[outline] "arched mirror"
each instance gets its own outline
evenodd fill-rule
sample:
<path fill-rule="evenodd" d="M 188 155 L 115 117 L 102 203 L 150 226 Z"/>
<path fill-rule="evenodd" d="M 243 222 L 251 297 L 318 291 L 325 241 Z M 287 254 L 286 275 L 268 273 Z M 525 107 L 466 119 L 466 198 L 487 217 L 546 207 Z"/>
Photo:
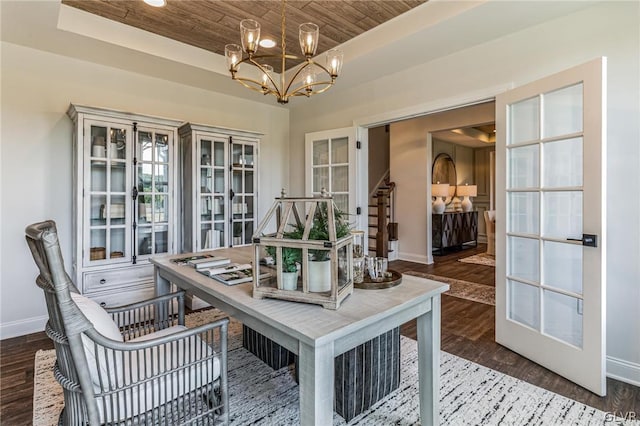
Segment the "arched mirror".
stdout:
<path fill-rule="evenodd" d="M 456 194 L 457 177 L 455 164 L 452 158 L 447 153 L 442 153 L 437 155 L 434 161 L 432 169 L 432 183 L 442 183 L 440 184 L 448 183 L 450 187 L 456 188 L 450 198 L 447 199 L 448 203 L 449 204 Z"/>

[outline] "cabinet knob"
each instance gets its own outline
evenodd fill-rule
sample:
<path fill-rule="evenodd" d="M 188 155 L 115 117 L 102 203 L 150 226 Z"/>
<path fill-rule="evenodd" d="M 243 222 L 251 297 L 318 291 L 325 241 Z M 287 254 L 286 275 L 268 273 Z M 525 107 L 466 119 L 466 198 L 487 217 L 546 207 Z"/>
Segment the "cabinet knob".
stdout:
<path fill-rule="evenodd" d="M 101 307 L 105 308 L 106 306 L 106 302 L 101 302 L 100 305 Z"/>
<path fill-rule="evenodd" d="M 100 284 L 105 284 L 106 283 L 106 279 L 101 279 L 100 282 Z"/>

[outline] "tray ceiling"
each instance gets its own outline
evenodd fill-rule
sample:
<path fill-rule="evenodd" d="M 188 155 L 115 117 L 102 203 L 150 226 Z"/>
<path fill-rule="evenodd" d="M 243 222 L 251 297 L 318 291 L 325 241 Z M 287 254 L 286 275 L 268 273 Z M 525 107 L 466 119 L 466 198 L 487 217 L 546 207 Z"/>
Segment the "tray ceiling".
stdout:
<path fill-rule="evenodd" d="M 224 55 L 224 45 L 231 43 L 240 44 L 239 22 L 247 17 L 261 23 L 261 38 L 269 37 L 276 41 L 277 47 L 270 49 L 259 48 L 258 54 L 280 54 L 281 45 L 280 27 L 281 23 L 281 2 L 277 0 L 258 1 L 246 0 L 167 0 L 166 7 L 158 8 L 149 6 L 141 0 L 62 0 L 63 4 L 94 14 L 219 54 Z M 345 0 L 310 1 L 288 0 L 286 10 L 286 39 L 287 53 L 299 55 L 298 26 L 306 21 L 316 23 L 320 28 L 318 55 L 426 2 L 426 0 Z M 279 73 L 280 63 L 269 63 Z M 287 68 L 296 65 L 296 61 L 287 61 Z"/>

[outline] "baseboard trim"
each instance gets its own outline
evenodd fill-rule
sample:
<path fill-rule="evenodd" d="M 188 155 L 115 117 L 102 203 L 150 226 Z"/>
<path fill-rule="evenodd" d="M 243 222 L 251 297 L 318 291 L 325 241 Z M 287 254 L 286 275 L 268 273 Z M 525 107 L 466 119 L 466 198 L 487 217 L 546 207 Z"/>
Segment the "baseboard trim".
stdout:
<path fill-rule="evenodd" d="M 607 359 L 607 377 L 609 377 L 636 386 L 640 387 L 640 364 L 635 363 L 608 356 Z"/>
<path fill-rule="evenodd" d="M 417 255 L 409 253 L 398 252 L 398 259 L 401 260 L 407 261 L 424 264 L 429 264 L 427 256 L 421 255 Z"/>
<path fill-rule="evenodd" d="M 48 315 L 35 317 L 22 320 L 12 321 L 0 324 L 0 340 L 21 336 L 28 334 L 44 331 L 46 323 L 48 320 Z"/>

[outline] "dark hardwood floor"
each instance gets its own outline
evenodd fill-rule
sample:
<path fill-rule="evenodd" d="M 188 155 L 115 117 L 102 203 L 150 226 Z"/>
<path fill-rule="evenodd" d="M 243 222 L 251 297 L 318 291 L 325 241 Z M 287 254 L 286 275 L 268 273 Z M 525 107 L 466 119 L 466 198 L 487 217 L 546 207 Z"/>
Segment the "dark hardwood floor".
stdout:
<path fill-rule="evenodd" d="M 601 398 L 536 364 L 495 343 L 494 327 L 495 307 L 444 295 L 442 299 L 442 350 L 504 373 L 602 410 L 620 415 L 633 412 L 637 419 L 640 414 L 640 388 L 608 378 L 607 397 Z M 40 349 L 52 349 L 53 345 L 43 332 L 0 341 L 0 425 L 30 425 L 32 421 L 33 371 L 35 352 Z M 412 270 L 494 286 L 494 268 L 458 262 L 459 258 L 482 252 L 486 249 L 481 245 L 476 247 L 435 257 L 434 265 L 424 265 L 401 261 L 392 262 L 390 267 L 401 272 Z M 416 337 L 415 320 L 402 326 L 402 334 L 412 338 Z"/>

